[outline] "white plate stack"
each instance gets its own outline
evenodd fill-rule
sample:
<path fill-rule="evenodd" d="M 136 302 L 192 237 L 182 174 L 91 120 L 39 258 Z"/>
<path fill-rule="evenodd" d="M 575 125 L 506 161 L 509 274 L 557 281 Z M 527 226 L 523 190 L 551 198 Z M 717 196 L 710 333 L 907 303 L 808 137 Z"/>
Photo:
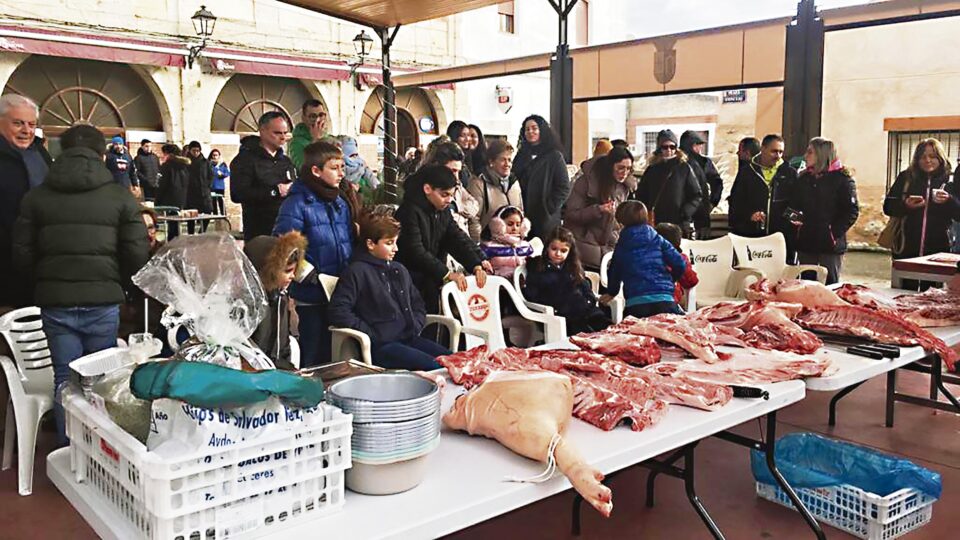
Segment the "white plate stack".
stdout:
<path fill-rule="evenodd" d="M 383 495 L 397 493 L 411 489 L 420 483 L 425 473 L 428 455 L 439 445 L 440 429 L 440 390 L 434 382 L 410 373 L 382 373 L 353 377 L 336 383 L 327 390 L 327 401 L 353 415 L 352 456 L 353 467 L 347 471 L 346 486 L 353 491 L 373 495 Z"/>

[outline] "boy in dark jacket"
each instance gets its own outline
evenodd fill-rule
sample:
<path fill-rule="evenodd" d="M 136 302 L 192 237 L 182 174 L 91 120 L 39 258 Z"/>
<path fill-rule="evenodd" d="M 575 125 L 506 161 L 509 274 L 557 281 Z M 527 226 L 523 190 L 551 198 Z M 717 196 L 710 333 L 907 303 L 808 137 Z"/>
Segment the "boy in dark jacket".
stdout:
<path fill-rule="evenodd" d="M 278 237 L 259 236 L 244 244 L 244 252 L 257 270 L 268 300 L 268 313 L 258 326 L 251 339 L 274 363 L 277 369 L 291 370 L 295 368 L 291 362 L 289 313 L 288 304 L 288 288 L 295 278 L 299 266 L 303 262 L 307 245 L 306 239 L 298 232 L 292 231 Z"/>
<path fill-rule="evenodd" d="M 413 285 L 410 274 L 402 264 L 392 261 L 398 250 L 397 243 L 401 225 L 389 216 L 369 215 L 362 220 L 360 226 L 360 242 L 365 249 L 356 251 L 350 264 L 342 274 L 329 304 L 328 313 L 332 326 L 350 328 L 366 333 L 371 339 L 373 363 L 384 368 L 418 370 L 430 370 L 440 368 L 435 357 L 451 353 L 439 344 L 418 336 L 425 325 L 426 310 L 423 299 Z"/>
<path fill-rule="evenodd" d="M 616 218 L 623 227 L 609 267 L 607 277 L 609 294 L 601 298 L 601 302 L 608 303 L 620 290 L 623 284 L 625 303 L 625 315 L 645 317 L 662 313 L 683 314 L 674 298 L 674 283 L 680 280 L 686 270 L 687 264 L 673 245 L 654 230 L 647 222 L 647 210 L 644 204 L 637 201 L 628 201 L 617 207 Z"/>
<path fill-rule="evenodd" d="M 291 231 L 300 231 L 308 241 L 306 260 L 321 274 L 339 276 L 350 260 L 355 232 L 354 219 L 350 205 L 341 190 L 341 181 L 344 176 L 342 153 L 336 146 L 326 142 L 315 142 L 304 148 L 304 161 L 298 178 L 281 206 L 273 230 L 275 236 Z M 296 300 L 302 356 L 301 367 L 309 367 L 330 361 L 331 338 L 326 314 L 328 299 L 318 280 L 302 283 L 294 283 L 291 287 L 291 296 Z"/>
<path fill-rule="evenodd" d="M 457 178 L 444 164 L 422 167 L 407 183 L 403 202 L 395 214 L 402 228 L 398 240 L 399 253 L 397 259 L 409 269 L 414 284 L 420 292 L 429 312 L 436 313 L 439 305 L 439 292 L 445 282 L 455 281 L 462 292 L 468 287 L 464 273 L 451 271 L 446 264 L 448 254 L 474 274 L 480 287 L 484 286 L 487 272 L 492 272 L 492 268 L 483 255 L 478 245 L 455 223 L 449 207 L 457 185 Z"/>
<path fill-rule="evenodd" d="M 104 162 L 103 133 L 90 125 L 78 125 L 67 130 L 61 137 L 62 152 L 51 168 L 45 182 L 25 195 L 14 233 L 14 261 L 25 275 L 32 275 L 37 283 L 34 300 L 41 309 L 41 317 L 54 368 L 54 385 L 58 390 L 69 375 L 69 363 L 77 358 L 117 345 L 120 305 L 126 301 L 123 287 L 148 259 L 147 231 L 140 216 L 138 204 L 127 188 L 117 184 Z M 63 410 L 58 404 L 55 409 L 60 444 L 66 444 Z"/>

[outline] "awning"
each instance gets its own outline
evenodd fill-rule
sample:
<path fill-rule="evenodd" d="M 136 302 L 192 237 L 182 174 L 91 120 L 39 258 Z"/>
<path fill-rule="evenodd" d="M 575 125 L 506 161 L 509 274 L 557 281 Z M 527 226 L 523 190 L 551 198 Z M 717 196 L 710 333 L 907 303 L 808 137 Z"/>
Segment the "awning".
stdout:
<path fill-rule="evenodd" d="M 455 14 L 501 3 L 503 0 L 281 0 L 282 3 L 294 5 L 354 23 L 377 28 L 392 27 L 398 25 L 406 25 L 418 22 L 446 17 Z"/>

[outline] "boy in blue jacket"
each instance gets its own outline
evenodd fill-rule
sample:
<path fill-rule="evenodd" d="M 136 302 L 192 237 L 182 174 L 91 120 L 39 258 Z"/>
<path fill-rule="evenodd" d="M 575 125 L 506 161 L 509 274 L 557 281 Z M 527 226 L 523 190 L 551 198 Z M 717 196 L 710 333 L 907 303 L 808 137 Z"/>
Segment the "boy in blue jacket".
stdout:
<path fill-rule="evenodd" d="M 339 276 L 350 260 L 355 230 L 353 213 L 350 204 L 339 187 L 344 175 L 342 153 L 336 146 L 325 142 L 315 142 L 304 148 L 304 159 L 299 178 L 292 186 L 280 209 L 273 231 L 275 237 L 292 230 L 299 231 L 307 240 L 306 260 L 312 265 L 317 273 Z M 299 335 L 301 350 L 301 368 L 330 362 L 331 339 L 326 311 L 328 299 L 318 280 L 312 279 L 302 283 L 293 283 L 290 288 L 291 297 L 296 301 L 296 308 L 299 319 Z"/>
<path fill-rule="evenodd" d="M 607 274 L 608 288 L 609 293 L 600 298 L 602 303 L 608 303 L 620 290 L 622 284 L 626 301 L 624 314 L 641 318 L 663 313 L 684 314 L 674 299 L 674 282 L 680 280 L 686 269 L 687 263 L 673 245 L 648 224 L 647 210 L 644 204 L 638 201 L 626 201 L 618 207 L 615 216 L 622 227 Z"/>
<path fill-rule="evenodd" d="M 410 274 L 402 264 L 393 261 L 401 225 L 392 217 L 380 215 L 368 215 L 361 220 L 359 238 L 364 249 L 358 249 L 349 265 L 341 275 L 328 307 L 329 320 L 333 326 L 350 328 L 364 332 L 371 338 L 373 364 L 392 369 L 431 370 L 441 367 L 435 360 L 437 356 L 451 354 L 445 347 L 418 336 L 425 325 L 426 311 L 423 299 L 412 282 Z"/>

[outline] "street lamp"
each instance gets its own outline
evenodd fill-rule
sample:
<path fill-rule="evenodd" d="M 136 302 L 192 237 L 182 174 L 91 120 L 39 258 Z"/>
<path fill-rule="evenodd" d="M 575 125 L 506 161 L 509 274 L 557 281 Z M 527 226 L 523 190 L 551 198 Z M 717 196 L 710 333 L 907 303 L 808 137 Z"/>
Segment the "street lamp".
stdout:
<path fill-rule="evenodd" d="M 202 39 L 201 44 L 189 47 L 188 65 L 188 69 L 193 67 L 193 63 L 200 55 L 201 51 L 205 48 L 208 39 L 212 36 L 217 18 L 202 4 L 200 8 L 191 18 L 196 34 Z"/>
<path fill-rule="evenodd" d="M 362 30 L 353 40 L 357 57 L 356 61 L 349 64 L 351 67 L 351 75 L 354 81 L 354 85 L 357 90 L 362 90 L 359 76 L 356 70 L 363 65 L 366 56 L 371 52 L 373 40 L 370 36 L 366 34 L 365 30 Z"/>

